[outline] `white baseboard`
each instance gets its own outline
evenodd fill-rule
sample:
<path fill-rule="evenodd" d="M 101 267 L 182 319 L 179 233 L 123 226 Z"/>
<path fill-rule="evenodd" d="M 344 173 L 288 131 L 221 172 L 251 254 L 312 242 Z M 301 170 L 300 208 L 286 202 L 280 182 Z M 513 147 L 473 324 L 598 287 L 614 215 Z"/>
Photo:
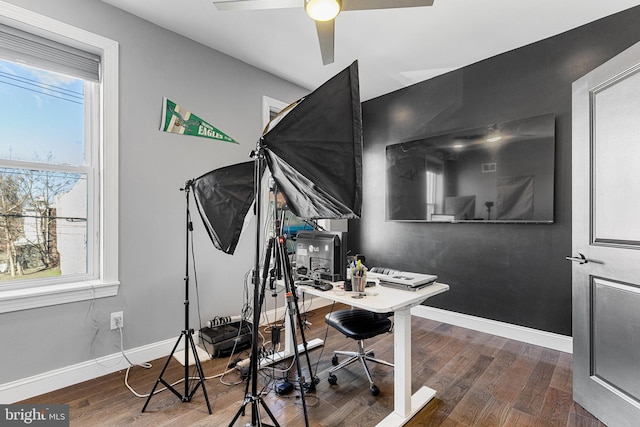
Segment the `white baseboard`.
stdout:
<path fill-rule="evenodd" d="M 421 305 L 410 310 L 413 315 L 457 326 L 499 336 L 572 354 L 573 346 L 573 341 L 572 337 L 506 323 L 459 313 Z"/>
<path fill-rule="evenodd" d="M 10 404 L 72 385 L 125 369 L 130 365 L 119 352 L 110 355 L 32 376 L 0 385 L 0 404 Z M 125 351 L 128 359 L 135 364 L 146 362 L 168 356 L 176 343 L 177 337 Z M 308 311 L 330 304 L 330 301 L 314 297 L 311 301 L 307 301 L 304 308 Z M 263 319 L 279 319 L 285 315 L 284 307 L 279 307 L 266 313 Z M 184 350 L 184 340 L 181 340 L 177 350 Z M 193 335 L 197 344 L 200 339 L 197 332 Z"/>
<path fill-rule="evenodd" d="M 129 365 L 120 352 L 110 355 L 0 385 L 0 404 L 10 404 L 121 370 L 126 369 Z M 565 336 L 448 311 L 425 306 L 417 306 L 412 309 L 412 314 L 421 317 L 541 346 L 572 354 L 572 337 Z M 125 351 L 131 363 L 137 364 L 165 357 L 170 354 L 178 338 L 177 337 Z M 308 311 L 328 305 L 333 302 L 320 298 L 314 298 L 299 309 Z M 281 319 L 285 314 L 285 307 L 279 307 L 264 314 L 262 323 L 266 324 L 265 319 Z M 183 350 L 183 340 L 177 350 Z M 197 341 L 198 333 L 193 336 Z"/>
<path fill-rule="evenodd" d="M 58 369 L 0 385 L 0 404 L 10 404 L 72 385 L 125 369 L 130 366 L 120 352 L 106 356 Z M 169 355 L 178 338 L 167 340 L 139 347 L 125 352 L 131 362 L 137 364 L 160 358 Z M 184 340 L 181 340 L 179 348 L 183 347 Z"/>
<path fill-rule="evenodd" d="M 572 337 L 501 322 L 421 305 L 410 310 L 413 315 L 457 326 L 532 344 L 571 354 L 573 350 L 573 341 Z M 332 304 L 328 299 L 316 298 L 305 308 L 309 311 Z M 279 318 L 285 315 L 284 306 L 277 309 L 271 310 L 266 314 L 269 319 Z M 263 315 L 261 323 L 265 324 Z"/>

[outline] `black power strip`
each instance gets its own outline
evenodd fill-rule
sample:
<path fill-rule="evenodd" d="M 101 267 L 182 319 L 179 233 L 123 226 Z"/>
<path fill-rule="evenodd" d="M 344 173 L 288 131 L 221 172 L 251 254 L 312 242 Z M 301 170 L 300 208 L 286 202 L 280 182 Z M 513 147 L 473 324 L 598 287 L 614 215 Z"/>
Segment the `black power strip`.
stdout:
<path fill-rule="evenodd" d="M 277 384 L 275 388 L 275 390 L 276 394 L 281 395 L 285 395 L 293 391 L 294 388 L 292 383 L 291 383 L 287 381 L 283 381 L 283 382 Z"/>

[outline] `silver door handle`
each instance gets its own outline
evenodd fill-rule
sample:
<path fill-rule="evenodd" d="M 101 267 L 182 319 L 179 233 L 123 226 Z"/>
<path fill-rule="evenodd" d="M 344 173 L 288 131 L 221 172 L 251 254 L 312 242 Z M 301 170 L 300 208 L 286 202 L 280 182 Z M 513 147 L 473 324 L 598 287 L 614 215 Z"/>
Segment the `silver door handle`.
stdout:
<path fill-rule="evenodd" d="M 573 257 L 567 256 L 566 259 L 567 260 L 574 262 L 576 262 L 580 264 L 584 264 L 588 263 L 588 261 L 583 254 L 579 253 L 578 255 L 580 256 L 576 257 Z"/>

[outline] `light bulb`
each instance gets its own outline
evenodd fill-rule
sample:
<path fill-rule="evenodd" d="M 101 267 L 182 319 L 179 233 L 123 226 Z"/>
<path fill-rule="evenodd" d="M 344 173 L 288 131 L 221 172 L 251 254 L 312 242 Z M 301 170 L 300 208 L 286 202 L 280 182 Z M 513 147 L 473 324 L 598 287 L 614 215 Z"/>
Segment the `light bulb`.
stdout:
<path fill-rule="evenodd" d="M 305 0 L 305 9 L 308 15 L 313 19 L 317 21 L 328 21 L 333 19 L 339 14 L 341 9 L 341 5 L 339 0 Z"/>

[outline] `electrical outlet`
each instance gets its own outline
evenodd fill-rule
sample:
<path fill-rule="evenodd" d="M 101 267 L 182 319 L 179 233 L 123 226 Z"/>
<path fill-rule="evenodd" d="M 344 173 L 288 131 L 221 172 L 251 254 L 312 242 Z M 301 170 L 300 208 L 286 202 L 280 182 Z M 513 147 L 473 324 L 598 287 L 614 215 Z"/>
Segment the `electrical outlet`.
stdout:
<path fill-rule="evenodd" d="M 111 313 L 110 322 L 111 331 L 112 330 L 120 328 L 124 326 L 123 319 L 123 312 L 121 311 L 119 312 L 115 312 Z"/>

